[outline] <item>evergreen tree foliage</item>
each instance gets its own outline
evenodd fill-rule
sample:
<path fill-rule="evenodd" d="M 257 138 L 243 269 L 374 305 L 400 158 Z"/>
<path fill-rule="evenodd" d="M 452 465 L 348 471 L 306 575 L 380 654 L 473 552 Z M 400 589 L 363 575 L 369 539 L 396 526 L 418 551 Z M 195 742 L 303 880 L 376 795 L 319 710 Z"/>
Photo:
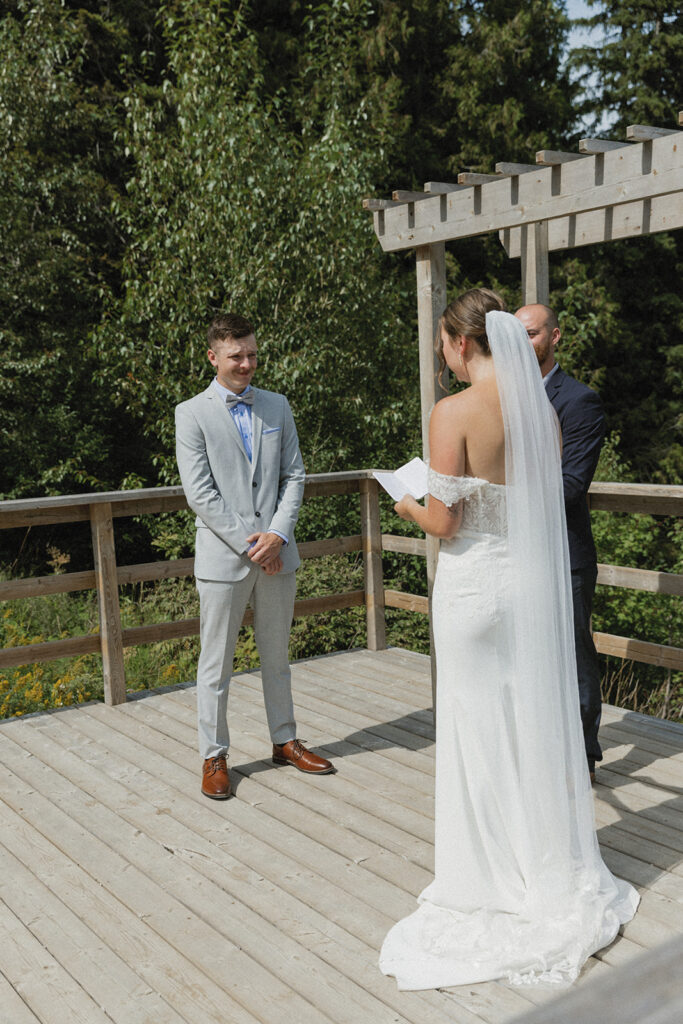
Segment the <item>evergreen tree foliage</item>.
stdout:
<path fill-rule="evenodd" d="M 675 127 L 680 103 L 680 83 L 683 64 L 683 11 L 680 4 L 669 0 L 587 0 L 590 8 L 598 8 L 593 16 L 579 23 L 602 31 L 600 46 L 579 48 L 572 56 L 572 64 L 582 75 L 586 96 L 581 113 L 599 124 L 605 114 L 615 115 L 614 130 L 618 139 L 628 124 L 651 124 L 669 128 Z"/>
<path fill-rule="evenodd" d="M 465 168 L 491 174 L 496 162 L 503 160 L 533 163 L 535 152 L 543 148 L 556 148 L 572 128 L 574 116 L 572 101 L 574 89 L 562 60 L 569 24 L 561 5 L 553 0 L 534 0 L 523 4 L 515 0 L 467 0 L 457 5 L 460 16 L 458 38 L 446 49 L 447 69 L 437 81 L 440 97 L 440 125 L 448 152 L 447 163 L 452 175 Z"/>
<path fill-rule="evenodd" d="M 559 269 L 575 301 L 582 290 L 584 305 L 592 305 L 592 335 L 601 335 L 601 391 L 611 428 L 620 435 L 621 457 L 639 480 L 673 484 L 683 481 L 683 420 L 680 409 L 683 357 L 683 300 L 680 284 L 683 267 L 683 237 L 679 231 L 588 248 Z M 584 23 L 604 34 L 599 46 L 579 48 L 572 56 L 572 66 L 581 72 L 584 89 L 583 117 L 597 125 L 607 116 L 612 120 L 611 137 L 623 141 L 627 124 L 641 123 L 675 129 L 680 105 L 680 70 L 683 65 L 683 14 L 679 4 L 658 0 L 587 0 L 597 13 Z M 586 334 L 578 317 L 572 316 L 576 332 Z M 578 290 L 577 270 L 584 282 Z"/>

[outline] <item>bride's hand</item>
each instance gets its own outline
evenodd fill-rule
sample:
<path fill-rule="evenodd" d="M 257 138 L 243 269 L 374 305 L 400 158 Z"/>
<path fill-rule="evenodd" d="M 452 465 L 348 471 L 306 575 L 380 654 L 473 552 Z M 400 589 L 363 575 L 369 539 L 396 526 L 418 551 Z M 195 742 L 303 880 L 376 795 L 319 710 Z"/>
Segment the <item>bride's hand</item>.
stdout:
<path fill-rule="evenodd" d="M 410 521 L 415 521 L 414 510 L 416 507 L 420 507 L 418 502 L 410 495 L 406 494 L 400 501 L 395 504 L 394 509 L 401 518 Z"/>

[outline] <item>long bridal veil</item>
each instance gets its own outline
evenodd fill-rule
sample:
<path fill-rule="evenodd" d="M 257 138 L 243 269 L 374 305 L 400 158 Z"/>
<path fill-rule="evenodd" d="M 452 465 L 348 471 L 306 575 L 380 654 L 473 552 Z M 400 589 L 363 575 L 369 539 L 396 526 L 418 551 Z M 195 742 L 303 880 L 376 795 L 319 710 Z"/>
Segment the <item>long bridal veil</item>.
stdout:
<path fill-rule="evenodd" d="M 520 321 L 506 312 L 488 312 L 486 324 L 504 420 L 506 457 L 505 514 L 507 521 L 506 538 L 457 536 L 443 565 L 442 587 L 452 588 L 453 603 L 438 614 L 446 617 L 437 646 L 437 746 L 436 879 L 419 897 L 419 909 L 392 928 L 383 945 L 379 966 L 405 989 L 434 988 L 504 977 L 518 984 L 574 981 L 587 957 L 613 940 L 620 925 L 633 917 L 639 897 L 629 884 L 613 877 L 602 860 L 595 832 L 592 796 L 581 727 L 574 644 L 572 594 L 564 509 L 559 424 L 545 392 L 536 356 Z M 501 616 L 469 615 L 494 586 L 504 595 Z"/>
<path fill-rule="evenodd" d="M 619 925 L 632 917 L 639 899 L 633 887 L 612 877 L 602 860 L 595 832 L 592 795 L 587 769 L 578 698 L 570 567 L 565 523 L 559 425 L 545 391 L 535 355 L 522 324 L 511 314 L 493 311 L 486 315 L 486 327 L 494 363 L 505 428 L 508 549 L 513 566 L 514 677 L 519 681 L 514 708 L 519 757 L 519 782 L 524 801 L 530 873 L 539 899 L 570 913 L 577 926 L 575 941 L 581 957 L 573 967 L 567 963 L 568 975 L 575 975 L 584 958 L 614 938 Z"/>

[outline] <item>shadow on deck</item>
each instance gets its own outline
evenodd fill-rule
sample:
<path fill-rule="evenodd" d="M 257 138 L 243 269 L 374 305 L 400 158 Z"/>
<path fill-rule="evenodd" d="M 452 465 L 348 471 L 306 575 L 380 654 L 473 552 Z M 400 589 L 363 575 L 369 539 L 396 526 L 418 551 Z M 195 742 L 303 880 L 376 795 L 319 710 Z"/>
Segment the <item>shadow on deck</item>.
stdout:
<path fill-rule="evenodd" d="M 499 982 L 440 992 L 402 993 L 377 971 L 377 952 L 388 927 L 415 907 L 415 896 L 432 878 L 433 738 L 428 657 L 397 649 L 347 652 L 294 664 L 293 675 L 299 735 L 307 744 L 337 762 L 338 774 L 314 779 L 272 765 L 258 673 L 244 673 L 233 679 L 230 708 L 232 739 L 230 767 L 236 798 L 210 802 L 200 795 L 195 725 L 195 690 L 190 685 L 138 696 L 115 708 L 94 704 L 0 723 L 2 846 L 0 921 L 0 1019 L 8 1022 L 158 1024 L 272 1024 L 283 1019 L 308 1024 L 461 1024 L 511 1021 L 556 998 L 556 991 L 516 989 Z M 595 790 L 598 833 L 605 860 L 616 873 L 636 884 L 642 895 L 641 909 L 614 944 L 589 962 L 580 980 L 610 981 L 617 967 L 683 933 L 683 727 L 605 706 L 601 733 L 605 754 Z"/>

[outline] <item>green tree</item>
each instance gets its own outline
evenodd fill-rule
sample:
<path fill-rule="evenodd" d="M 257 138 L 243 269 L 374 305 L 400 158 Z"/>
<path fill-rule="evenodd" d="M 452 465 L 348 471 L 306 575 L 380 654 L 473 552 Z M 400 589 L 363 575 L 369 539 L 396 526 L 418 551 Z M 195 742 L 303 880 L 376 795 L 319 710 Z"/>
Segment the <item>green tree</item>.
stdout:
<path fill-rule="evenodd" d="M 298 112 L 299 131 L 291 133 L 289 99 L 283 92 L 266 97 L 259 37 L 250 29 L 238 4 L 216 0 L 198 5 L 182 1 L 168 8 L 161 21 L 170 60 L 161 95 L 150 100 L 136 91 L 127 98 L 128 119 L 126 143 L 135 167 L 120 213 L 127 231 L 123 297 L 98 333 L 97 344 L 108 338 L 105 360 L 112 399 L 136 417 L 162 482 L 177 478 L 173 452 L 173 405 L 209 383 L 204 329 L 213 313 L 222 307 L 240 310 L 254 319 L 261 347 L 260 379 L 269 387 L 284 387 L 293 403 L 309 471 L 361 465 L 392 447 L 405 419 L 403 406 L 385 400 L 389 377 L 394 391 L 414 396 L 415 369 L 407 358 L 407 332 L 366 216 L 359 206 L 385 160 L 383 148 L 372 141 L 385 129 L 372 123 L 361 84 L 346 74 L 345 56 L 368 15 L 368 3 L 322 5 L 314 9 L 299 93 L 309 75 L 325 79 L 326 108 Z"/>
<path fill-rule="evenodd" d="M 69 4 L 51 0 L 17 0 L 6 5 L 0 24 L 0 219 L 0 392 L 4 417 L 0 446 L 0 492 L 6 497 L 106 488 L 119 477 L 130 452 L 119 444 L 121 424 L 100 385 L 97 351 L 87 351 L 88 335 L 102 317 L 105 301 L 117 288 L 123 238 L 111 207 L 125 172 L 125 158 L 114 142 L 121 117 L 118 102 L 123 80 L 141 47 L 133 45 L 127 14 L 144 36 L 147 5 L 120 4 L 120 13 L 105 15 L 109 4 Z"/>
<path fill-rule="evenodd" d="M 606 405 L 610 427 L 620 435 L 621 453 L 639 480 L 673 484 L 683 480 L 683 419 L 680 412 L 681 384 L 683 380 L 683 299 L 679 290 L 683 262 L 683 237 L 680 231 L 592 247 L 580 255 L 580 265 L 575 261 L 564 264 L 573 304 L 584 305 L 590 328 L 602 351 L 599 388 Z M 622 141 L 628 124 L 643 123 L 675 128 L 680 99 L 680 69 L 683 56 L 683 16 L 679 5 L 661 0 L 587 0 L 597 13 L 584 24 L 604 33 L 600 45 L 577 48 L 570 60 L 585 90 L 579 110 L 595 129 L 606 117 L 613 123 L 608 135 Z M 584 330 L 575 316 L 576 331 Z"/>
<path fill-rule="evenodd" d="M 584 88 L 584 100 L 580 112 L 588 119 L 592 118 L 597 126 L 606 115 L 612 115 L 613 129 L 619 138 L 627 124 L 642 123 L 674 128 L 680 101 L 680 70 L 683 63 L 683 14 L 680 4 L 669 0 L 587 0 L 590 7 L 597 9 L 595 14 L 579 23 L 596 31 L 601 29 L 602 37 L 598 46 L 581 46 L 572 55 L 571 64 L 579 76 Z"/>

